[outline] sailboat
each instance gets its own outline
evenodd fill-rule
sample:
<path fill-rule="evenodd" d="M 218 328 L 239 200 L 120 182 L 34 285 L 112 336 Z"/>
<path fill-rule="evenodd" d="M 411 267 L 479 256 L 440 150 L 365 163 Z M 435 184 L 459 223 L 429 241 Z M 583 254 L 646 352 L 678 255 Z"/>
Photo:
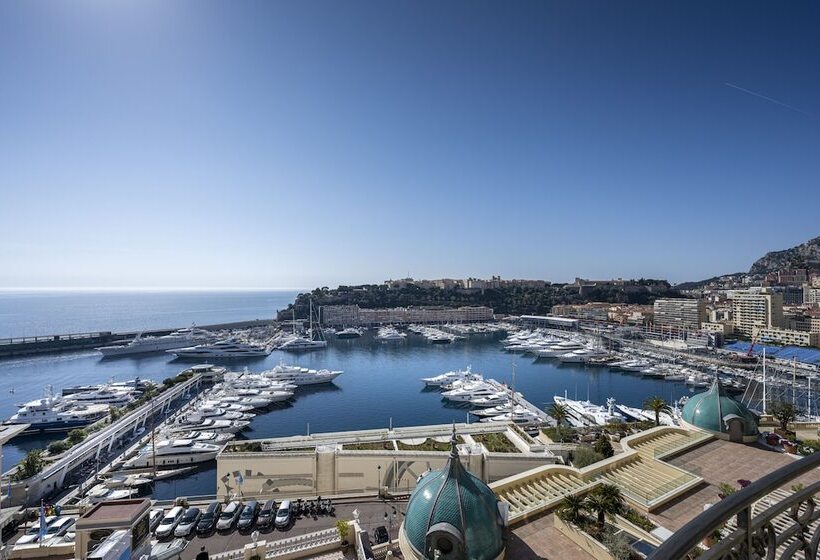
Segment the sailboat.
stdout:
<path fill-rule="evenodd" d="M 310 324 L 308 332 L 308 336 L 301 336 L 295 335 L 280 346 L 281 350 L 297 352 L 326 348 L 328 343 L 324 338 L 322 330 L 318 325 L 318 316 L 315 329 L 313 321 L 314 315 L 312 300 L 310 300 L 309 320 Z"/>

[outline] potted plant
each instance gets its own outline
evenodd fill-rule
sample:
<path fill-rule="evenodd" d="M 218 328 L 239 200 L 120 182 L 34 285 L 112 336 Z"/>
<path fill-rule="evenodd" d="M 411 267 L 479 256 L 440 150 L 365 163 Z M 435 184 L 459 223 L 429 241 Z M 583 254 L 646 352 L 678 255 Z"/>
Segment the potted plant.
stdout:
<path fill-rule="evenodd" d="M 783 440 L 782 443 L 784 452 L 791 454 L 796 454 L 798 449 L 797 443 L 787 440 Z"/>
<path fill-rule="evenodd" d="M 703 544 L 708 548 L 713 546 L 721 540 L 722 536 L 721 532 L 722 526 L 717 528 L 703 539 Z"/>
<path fill-rule="evenodd" d="M 336 524 L 336 528 L 343 546 L 348 546 L 349 544 L 347 540 L 347 537 L 349 533 L 349 523 L 345 520 L 339 520 Z"/>
<path fill-rule="evenodd" d="M 718 495 L 720 499 L 724 499 L 733 494 L 737 492 L 736 488 L 730 484 L 725 482 L 723 482 L 718 485 L 718 491 L 719 489 Z"/>

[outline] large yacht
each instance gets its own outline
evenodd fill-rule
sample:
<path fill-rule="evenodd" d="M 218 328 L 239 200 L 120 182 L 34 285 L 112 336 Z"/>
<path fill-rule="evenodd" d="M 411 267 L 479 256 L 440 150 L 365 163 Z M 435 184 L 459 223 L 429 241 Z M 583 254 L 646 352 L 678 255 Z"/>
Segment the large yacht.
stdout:
<path fill-rule="evenodd" d="M 537 350 L 534 352 L 537 357 L 555 357 L 578 350 L 584 349 L 585 345 L 580 342 L 574 341 L 565 341 Z"/>
<path fill-rule="evenodd" d="M 325 348 L 327 347 L 327 341 L 323 340 L 313 340 L 307 337 L 297 336 L 293 336 L 279 346 L 280 350 L 295 352 L 307 351 Z"/>
<path fill-rule="evenodd" d="M 466 369 L 450 371 L 433 377 L 422 378 L 422 380 L 427 386 L 436 387 L 440 387 L 451 383 L 457 381 L 471 379 L 469 380 L 480 381 L 484 378 L 479 374 L 471 373 L 471 368 L 469 365 Z"/>
<path fill-rule="evenodd" d="M 88 391 L 82 391 L 65 396 L 65 400 L 76 404 L 83 404 L 87 405 L 96 404 L 102 404 L 117 407 L 122 407 L 130 403 L 134 400 L 133 391 L 126 388 L 107 385 L 96 389 Z"/>
<path fill-rule="evenodd" d="M 210 340 L 212 335 L 207 331 L 193 327 L 186 329 L 181 329 L 164 336 L 151 336 L 145 337 L 140 333 L 129 343 L 121 345 L 113 345 L 96 348 L 105 357 L 112 357 L 155 352 L 161 352 L 173 349 L 193 346 Z"/>
<path fill-rule="evenodd" d="M 362 336 L 362 332 L 360 329 L 353 327 L 349 327 L 335 333 L 336 337 L 340 339 L 347 339 L 358 338 Z"/>
<path fill-rule="evenodd" d="M 23 433 L 48 432 L 62 432 L 86 426 L 108 415 L 109 407 L 103 404 L 75 405 L 58 396 L 54 396 L 48 389 L 46 394 L 43 398 L 31 401 L 22 405 L 17 412 L 8 419 L 4 424 L 30 424 Z"/>
<path fill-rule="evenodd" d="M 495 396 L 498 392 L 498 388 L 484 382 L 474 382 L 472 383 L 466 383 L 452 390 L 446 391 L 442 394 L 445 399 L 456 402 L 466 402 L 483 397 Z"/>
<path fill-rule="evenodd" d="M 375 340 L 388 342 L 391 341 L 402 341 L 406 339 L 406 334 L 400 332 L 395 328 L 391 326 L 382 327 L 378 330 Z"/>
<path fill-rule="evenodd" d="M 271 380 L 299 386 L 327 383 L 331 382 L 337 377 L 343 373 L 342 371 L 333 371 L 325 369 L 318 370 L 314 370 L 297 366 L 292 366 L 280 364 L 262 374 Z"/>
<path fill-rule="evenodd" d="M 526 409 L 517 409 L 511 412 L 507 412 L 502 414 L 481 419 L 481 422 L 489 423 L 490 422 L 513 422 L 517 424 L 528 425 L 536 425 L 542 422 L 538 415 L 533 412 Z"/>
<path fill-rule="evenodd" d="M 607 399 L 607 406 L 598 405 L 593 403 L 588 400 L 584 401 L 571 400 L 566 397 L 554 396 L 554 401 L 558 404 L 565 406 L 570 416 L 582 424 L 589 425 L 591 424 L 604 425 L 611 423 L 619 423 L 625 421 L 625 417 L 615 409 L 615 400 L 611 398 Z"/>
<path fill-rule="evenodd" d="M 234 438 L 233 434 L 229 433 L 220 433 L 208 431 L 201 431 L 196 430 L 188 432 L 179 435 L 179 439 L 190 440 L 196 442 L 207 443 L 215 445 L 221 445 L 226 443 Z"/>
<path fill-rule="evenodd" d="M 233 340 L 225 340 L 210 344 L 206 344 L 185 348 L 170 350 L 166 352 L 173 354 L 178 358 L 185 359 L 238 359 L 247 358 L 264 357 L 270 354 L 271 350 L 262 346 L 237 342 Z"/>
<path fill-rule="evenodd" d="M 222 448 L 222 445 L 201 442 L 189 439 L 174 439 L 157 442 L 155 450 L 151 444 L 141 449 L 136 456 L 125 462 L 124 468 L 138 468 L 172 466 L 189 465 L 213 460 Z"/>
<path fill-rule="evenodd" d="M 173 424 L 168 427 L 167 431 L 172 432 L 187 432 L 192 430 L 213 432 L 218 433 L 229 433 L 234 434 L 239 432 L 251 423 L 246 420 L 217 420 L 205 417 L 200 414 L 194 413 L 190 413 L 182 416 Z"/>

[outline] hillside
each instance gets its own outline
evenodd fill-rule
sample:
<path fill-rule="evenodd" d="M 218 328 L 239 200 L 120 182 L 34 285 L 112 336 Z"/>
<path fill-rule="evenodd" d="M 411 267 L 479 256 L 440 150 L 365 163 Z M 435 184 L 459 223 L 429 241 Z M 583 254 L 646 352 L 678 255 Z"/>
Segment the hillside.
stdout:
<path fill-rule="evenodd" d="M 755 262 L 750 268 L 749 273 L 763 275 L 780 270 L 794 268 L 820 269 L 820 237 L 817 237 L 802 244 L 792 248 L 784 250 L 770 252 Z"/>

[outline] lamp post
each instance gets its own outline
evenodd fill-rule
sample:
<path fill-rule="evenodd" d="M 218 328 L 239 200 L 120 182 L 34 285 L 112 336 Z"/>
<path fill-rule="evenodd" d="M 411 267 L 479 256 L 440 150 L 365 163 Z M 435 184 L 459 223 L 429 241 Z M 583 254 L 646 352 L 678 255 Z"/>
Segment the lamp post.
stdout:
<path fill-rule="evenodd" d="M 381 477 L 380 473 L 381 469 L 381 464 L 377 465 L 377 487 L 378 497 L 382 497 L 381 481 Z"/>
<path fill-rule="evenodd" d="M 29 517 L 27 509 L 28 505 L 29 486 L 27 482 L 24 487 L 25 493 L 24 509 L 26 509 L 25 518 L 25 529 L 28 529 L 28 525 Z"/>

